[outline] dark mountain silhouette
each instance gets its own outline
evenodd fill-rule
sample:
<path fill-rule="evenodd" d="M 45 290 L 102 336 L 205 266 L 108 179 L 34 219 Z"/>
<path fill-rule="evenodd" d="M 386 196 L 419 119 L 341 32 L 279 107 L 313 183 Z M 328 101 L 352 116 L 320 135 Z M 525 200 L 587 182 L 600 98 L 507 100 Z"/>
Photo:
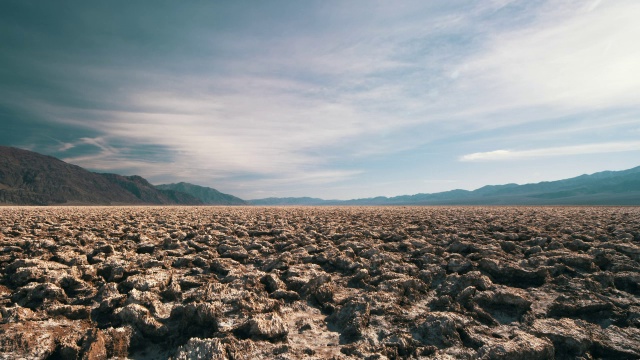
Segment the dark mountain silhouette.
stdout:
<path fill-rule="evenodd" d="M 458 189 L 439 193 L 407 195 L 392 197 L 381 197 L 347 200 L 324 200 L 312 198 L 274 198 L 249 200 L 249 204 L 264 205 L 640 205 L 640 166 L 628 170 L 620 171 L 604 171 L 589 175 L 583 175 L 569 179 L 521 185 L 514 184 L 498 185 L 488 185 L 473 191 L 462 190 Z"/>
<path fill-rule="evenodd" d="M 52 157 L 25 150 L 9 147 L 0 146 L 0 204 L 29 205 L 82 204 L 90 205 L 97 204 L 202 204 L 199 200 L 187 194 L 170 191 L 164 191 L 156 189 L 144 179 L 138 176 L 122 176 L 114 174 L 104 174 L 94 173 Z"/>
<path fill-rule="evenodd" d="M 188 194 L 200 200 L 203 204 L 214 205 L 248 205 L 245 201 L 235 196 L 223 193 L 213 188 L 205 187 L 183 182 L 175 184 L 166 184 L 156 185 L 156 188 L 165 191 L 176 191 Z"/>
<path fill-rule="evenodd" d="M 123 176 L 116 174 L 98 174 L 106 178 L 111 182 L 121 187 L 134 195 L 144 203 L 153 204 L 203 204 L 203 202 L 191 195 L 183 192 L 167 189 L 159 189 L 152 185 L 145 179 L 139 176 Z"/>

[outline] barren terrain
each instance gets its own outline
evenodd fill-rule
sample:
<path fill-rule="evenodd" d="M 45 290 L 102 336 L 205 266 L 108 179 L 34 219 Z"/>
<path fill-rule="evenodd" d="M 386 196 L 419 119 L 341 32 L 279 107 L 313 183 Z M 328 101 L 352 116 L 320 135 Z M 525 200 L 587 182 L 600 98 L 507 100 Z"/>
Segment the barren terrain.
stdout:
<path fill-rule="evenodd" d="M 640 358 L 640 208 L 409 207 L 277 208 L 237 207 L 5 207 L 0 208 L 0 358 L 64 359 L 147 358 L 201 359 L 398 358 L 479 359 L 627 359 Z"/>

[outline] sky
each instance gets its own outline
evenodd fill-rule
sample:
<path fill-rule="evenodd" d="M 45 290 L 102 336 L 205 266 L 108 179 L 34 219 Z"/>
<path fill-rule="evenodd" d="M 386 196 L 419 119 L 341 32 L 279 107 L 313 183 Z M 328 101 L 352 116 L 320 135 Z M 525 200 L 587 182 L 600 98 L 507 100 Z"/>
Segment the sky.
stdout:
<path fill-rule="evenodd" d="M 245 1 L 53 1 L 3 0 L 0 7 L 0 144 L 36 151 L 94 171 L 143 176 L 154 184 L 184 181 L 214 188 L 246 199 L 297 196 L 343 199 L 436 192 L 457 189 L 473 190 L 487 184 L 528 183 L 561 179 L 606 170 L 624 170 L 640 164 L 640 2 L 636 0 L 592 0 L 380 1 L 373 0 Z"/>

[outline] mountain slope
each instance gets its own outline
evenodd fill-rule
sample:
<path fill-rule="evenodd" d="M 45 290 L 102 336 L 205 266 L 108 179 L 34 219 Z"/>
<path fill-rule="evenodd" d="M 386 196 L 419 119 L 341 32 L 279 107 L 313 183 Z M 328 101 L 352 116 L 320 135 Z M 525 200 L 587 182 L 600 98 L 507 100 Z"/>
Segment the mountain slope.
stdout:
<path fill-rule="evenodd" d="M 245 201 L 235 196 L 223 193 L 213 188 L 205 187 L 183 182 L 175 184 L 166 184 L 156 185 L 155 187 L 163 191 L 176 191 L 188 194 L 200 200 L 203 204 L 216 205 L 248 205 Z"/>
<path fill-rule="evenodd" d="M 158 189 L 151 184 L 145 179 L 139 176 L 124 176 L 116 174 L 99 174 L 107 179 L 111 182 L 125 189 L 138 198 L 141 202 L 149 204 L 181 204 L 194 205 L 203 204 L 203 202 L 191 195 L 179 191 Z"/>
<path fill-rule="evenodd" d="M 271 205 L 640 205 L 640 166 L 631 169 L 620 171 L 605 171 L 589 175 L 583 175 L 569 179 L 521 185 L 514 184 L 496 185 L 490 185 L 471 191 L 457 189 L 440 193 L 407 195 L 392 197 L 381 197 L 347 200 L 342 201 L 305 198 L 275 198 L 248 200 L 250 204 Z"/>
<path fill-rule="evenodd" d="M 29 205 L 76 204 L 84 204 L 88 205 L 101 204 L 200 204 L 198 200 L 185 194 L 164 193 L 156 189 L 141 177 L 135 176 L 128 177 L 112 174 L 101 174 L 90 172 L 78 166 L 72 165 L 52 157 L 25 150 L 9 147 L 0 146 L 0 204 Z"/>

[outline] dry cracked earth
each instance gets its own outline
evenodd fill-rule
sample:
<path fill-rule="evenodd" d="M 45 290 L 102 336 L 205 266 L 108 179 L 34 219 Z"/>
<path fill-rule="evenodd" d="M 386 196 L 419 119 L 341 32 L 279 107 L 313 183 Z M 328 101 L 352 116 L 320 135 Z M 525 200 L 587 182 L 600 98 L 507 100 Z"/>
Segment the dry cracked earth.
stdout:
<path fill-rule="evenodd" d="M 633 359 L 640 358 L 640 208 L 397 207 L 289 208 L 234 207 L 0 207 L 0 359 L 94 359 L 117 358 L 142 359 L 349 359 L 354 358 L 377 359 Z"/>

